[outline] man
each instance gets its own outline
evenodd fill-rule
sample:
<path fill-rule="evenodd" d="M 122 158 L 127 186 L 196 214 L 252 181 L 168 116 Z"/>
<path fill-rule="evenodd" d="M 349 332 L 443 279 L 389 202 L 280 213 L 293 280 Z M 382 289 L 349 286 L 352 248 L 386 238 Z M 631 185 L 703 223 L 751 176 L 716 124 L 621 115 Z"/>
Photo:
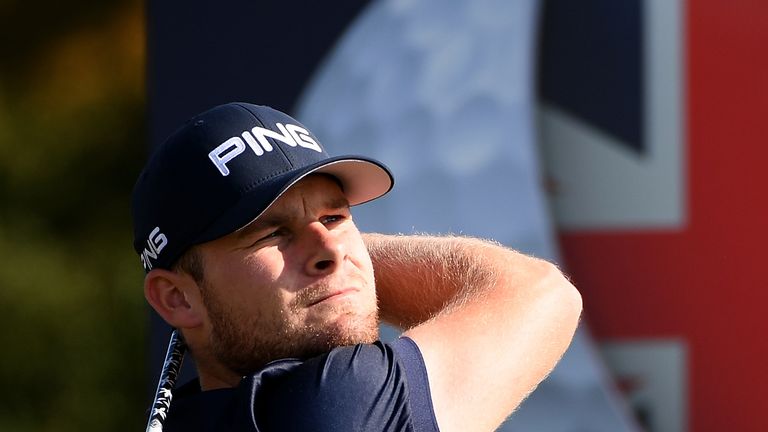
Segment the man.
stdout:
<path fill-rule="evenodd" d="M 136 184 L 133 200 L 134 246 L 146 270 L 144 289 L 147 300 L 163 319 L 180 331 L 197 365 L 199 378 L 178 390 L 167 417 L 166 430 L 333 431 L 486 431 L 495 429 L 550 371 L 570 343 L 581 309 L 580 295 L 553 265 L 484 241 L 468 238 L 360 234 L 348 207 L 380 197 L 394 185 L 388 168 L 374 160 L 357 156 L 328 157 L 316 137 L 294 119 L 267 107 L 235 102 L 213 108 L 190 120 L 154 152 Z M 379 319 L 406 330 L 401 338 L 389 345 L 377 341 Z"/>

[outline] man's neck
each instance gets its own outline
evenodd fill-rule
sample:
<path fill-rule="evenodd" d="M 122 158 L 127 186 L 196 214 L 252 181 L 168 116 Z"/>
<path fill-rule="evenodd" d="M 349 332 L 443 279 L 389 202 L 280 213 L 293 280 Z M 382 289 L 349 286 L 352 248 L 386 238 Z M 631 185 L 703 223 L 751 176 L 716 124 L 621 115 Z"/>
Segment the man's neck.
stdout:
<path fill-rule="evenodd" d="M 221 366 L 212 368 L 198 365 L 197 369 L 201 388 L 202 391 L 236 387 L 239 383 L 242 377 L 231 371 Z"/>

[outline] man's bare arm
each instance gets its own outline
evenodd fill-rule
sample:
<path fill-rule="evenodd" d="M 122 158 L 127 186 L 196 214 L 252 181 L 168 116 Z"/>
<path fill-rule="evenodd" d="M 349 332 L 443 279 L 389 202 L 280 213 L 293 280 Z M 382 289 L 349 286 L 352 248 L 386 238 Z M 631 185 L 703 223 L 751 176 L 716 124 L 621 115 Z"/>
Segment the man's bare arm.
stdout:
<path fill-rule="evenodd" d="M 571 341 L 581 310 L 581 296 L 554 265 L 485 241 L 461 237 L 396 236 L 366 234 L 365 239 L 374 264 L 381 315 L 384 320 L 407 330 L 404 334 L 416 341 L 425 359 L 436 416 L 442 431 L 493 431 L 520 403 L 552 369 Z"/>

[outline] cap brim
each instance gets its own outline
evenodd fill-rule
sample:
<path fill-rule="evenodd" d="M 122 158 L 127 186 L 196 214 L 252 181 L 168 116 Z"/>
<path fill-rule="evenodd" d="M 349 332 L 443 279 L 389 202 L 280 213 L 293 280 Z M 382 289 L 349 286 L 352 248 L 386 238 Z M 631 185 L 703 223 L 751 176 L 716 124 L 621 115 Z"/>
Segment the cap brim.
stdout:
<path fill-rule="evenodd" d="M 259 217 L 292 186 L 310 174 L 322 173 L 332 175 L 340 181 L 342 188 L 347 199 L 352 206 L 357 205 L 379 198 L 391 190 L 394 185 L 394 179 L 387 167 L 374 159 L 358 156 L 337 156 L 305 167 L 271 179 L 261 184 L 252 191 L 244 194 L 236 204 L 227 210 L 196 238 L 193 244 L 199 244 L 219 238 L 243 228 Z"/>

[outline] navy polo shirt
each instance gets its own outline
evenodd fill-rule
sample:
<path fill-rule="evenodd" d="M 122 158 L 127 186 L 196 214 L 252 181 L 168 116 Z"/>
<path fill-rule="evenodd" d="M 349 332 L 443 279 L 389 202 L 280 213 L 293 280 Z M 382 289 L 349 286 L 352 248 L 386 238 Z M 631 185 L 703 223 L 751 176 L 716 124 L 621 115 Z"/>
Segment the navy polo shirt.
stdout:
<path fill-rule="evenodd" d="M 327 353 L 307 360 L 287 359 L 272 362 L 256 373 L 243 378 L 237 388 L 221 389 L 201 392 L 197 380 L 187 384 L 175 392 L 164 430 L 169 432 L 178 431 L 334 431 L 438 431 L 432 405 L 425 365 L 418 347 L 411 339 L 404 337 L 390 343 L 377 343 L 338 347 Z"/>

